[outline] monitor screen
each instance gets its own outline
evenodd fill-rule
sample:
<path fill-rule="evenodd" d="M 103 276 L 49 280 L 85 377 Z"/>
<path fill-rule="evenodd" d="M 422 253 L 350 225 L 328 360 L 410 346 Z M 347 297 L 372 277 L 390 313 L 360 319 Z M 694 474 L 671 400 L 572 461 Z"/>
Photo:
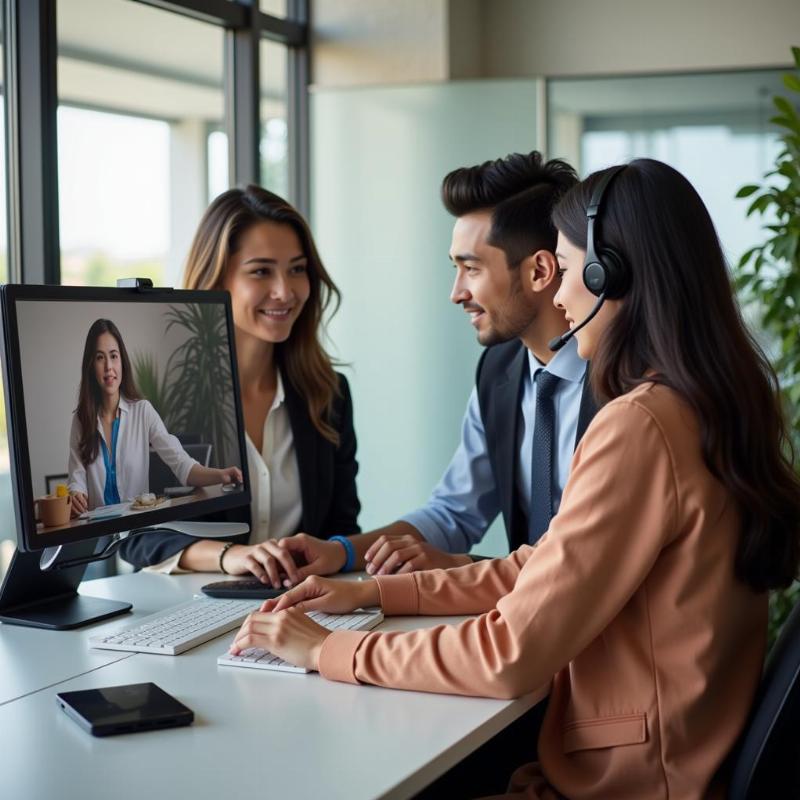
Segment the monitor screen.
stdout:
<path fill-rule="evenodd" d="M 229 295 L 223 292 L 154 291 L 9 285 L 2 288 L 4 343 L 4 381 L 19 549 L 29 551 L 191 518 L 248 504 L 250 498 Z"/>

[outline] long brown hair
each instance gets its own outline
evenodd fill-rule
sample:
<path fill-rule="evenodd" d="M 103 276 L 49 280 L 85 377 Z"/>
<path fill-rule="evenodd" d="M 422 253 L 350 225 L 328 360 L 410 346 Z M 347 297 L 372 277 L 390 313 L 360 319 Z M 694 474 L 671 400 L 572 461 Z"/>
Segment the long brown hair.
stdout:
<path fill-rule="evenodd" d="M 108 333 L 114 337 L 118 345 L 122 364 L 122 377 L 119 394 L 127 400 L 137 400 L 142 399 L 136 387 L 130 360 L 124 342 L 116 325 L 111 320 L 99 319 L 92 324 L 87 334 L 82 360 L 78 404 L 75 412 L 80 426 L 79 455 L 83 464 L 88 465 L 94 462 L 99 452 L 100 440 L 97 428 L 97 420 L 102 401 L 102 392 L 96 378 L 94 363 L 97 349 L 97 341 L 100 335 Z"/>
<path fill-rule="evenodd" d="M 281 197 L 258 186 L 250 185 L 245 190 L 231 189 L 218 196 L 204 213 L 188 254 L 184 275 L 184 286 L 189 289 L 221 289 L 230 257 L 238 250 L 243 233 L 256 223 L 267 222 L 289 225 L 297 234 L 308 263 L 310 294 L 287 340 L 275 346 L 276 361 L 297 392 L 305 398 L 312 423 L 325 439 L 338 445 L 338 433 L 331 423 L 331 410 L 334 399 L 339 393 L 339 385 L 331 359 L 320 343 L 319 336 L 324 314 L 332 300 L 337 311 L 341 298 L 340 292 L 328 274 L 317 251 L 308 225 L 300 213 Z"/>
<path fill-rule="evenodd" d="M 800 482 L 792 467 L 793 455 L 787 433 L 775 372 L 743 322 L 733 293 L 723 253 L 708 211 L 694 188 L 678 171 L 658 161 L 639 158 L 618 174 L 604 196 L 597 237 L 601 246 L 612 248 L 626 260 L 631 284 L 619 310 L 600 339 L 592 359 L 592 383 L 597 396 L 610 399 L 622 395 L 644 381 L 654 380 L 675 390 L 692 406 L 699 419 L 703 459 L 710 472 L 728 489 L 742 510 L 743 526 L 736 557 L 736 576 L 758 591 L 789 585 L 797 574 L 800 557 Z M 575 246 L 585 249 L 587 240 L 586 208 L 603 171 L 593 174 L 565 195 L 552 216 L 557 227 Z"/>

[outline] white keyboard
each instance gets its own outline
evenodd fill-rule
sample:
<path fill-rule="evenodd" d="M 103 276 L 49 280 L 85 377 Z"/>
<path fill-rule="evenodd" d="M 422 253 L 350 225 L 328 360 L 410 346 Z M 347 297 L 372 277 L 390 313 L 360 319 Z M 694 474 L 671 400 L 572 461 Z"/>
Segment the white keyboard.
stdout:
<path fill-rule="evenodd" d="M 261 648 L 248 648 L 235 656 L 229 653 L 218 656 L 217 662 L 219 665 L 284 671 L 298 673 L 305 673 L 310 672 L 307 668 L 296 666 Z M 370 630 L 382 622 L 384 618 L 381 611 L 365 611 L 348 614 L 330 614 L 317 611 L 306 612 L 310 618 L 319 624 L 331 630 Z"/>
<path fill-rule="evenodd" d="M 89 646 L 96 648 L 170 655 L 176 655 L 230 631 L 239 626 L 250 613 L 257 610 L 263 600 L 198 598 L 162 611 L 144 618 L 136 624 L 101 635 L 90 637 Z"/>

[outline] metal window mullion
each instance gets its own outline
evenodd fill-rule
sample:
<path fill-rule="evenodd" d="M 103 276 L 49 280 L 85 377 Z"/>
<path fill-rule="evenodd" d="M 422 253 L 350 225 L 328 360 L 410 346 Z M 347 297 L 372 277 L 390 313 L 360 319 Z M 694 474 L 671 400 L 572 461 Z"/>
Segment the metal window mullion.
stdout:
<path fill-rule="evenodd" d="M 288 149 L 289 171 L 289 192 L 291 201 L 307 218 L 310 213 L 310 180 L 309 161 L 310 157 L 309 136 L 309 102 L 308 87 L 310 80 L 310 61 L 307 37 L 309 28 L 308 21 L 309 8 L 307 0 L 289 0 L 288 8 L 289 16 L 302 26 L 304 34 L 302 43 L 288 48 L 288 82 L 287 125 L 289 134 Z"/>
<path fill-rule="evenodd" d="M 246 7 L 238 3 L 227 0 L 135 0 L 133 1 L 159 9 L 177 13 L 203 22 L 207 22 L 232 28 L 239 28 L 246 25 L 248 11 Z"/>
<path fill-rule="evenodd" d="M 247 183 L 260 183 L 260 159 L 259 148 L 260 130 L 259 107 L 259 43 L 258 14 L 253 13 L 250 26 L 237 30 L 226 30 L 225 48 L 226 52 L 226 93 L 226 126 L 229 144 L 229 173 L 231 185 L 243 186 Z"/>
<path fill-rule="evenodd" d="M 52 0 L 6 0 L 5 11 L 6 48 L 5 65 L 6 99 L 6 149 L 8 185 L 9 275 L 13 280 L 30 283 L 58 284 L 60 280 L 57 148 L 57 46 L 55 8 Z"/>

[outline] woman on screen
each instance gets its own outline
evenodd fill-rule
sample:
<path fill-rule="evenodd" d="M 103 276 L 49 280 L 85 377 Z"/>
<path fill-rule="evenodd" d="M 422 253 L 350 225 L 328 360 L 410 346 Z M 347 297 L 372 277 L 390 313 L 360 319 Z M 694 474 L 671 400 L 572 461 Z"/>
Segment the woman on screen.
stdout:
<path fill-rule="evenodd" d="M 200 487 L 242 481 L 241 470 L 237 467 L 218 469 L 203 466 L 187 454 L 176 437 L 169 434 L 155 409 L 137 390 L 127 350 L 119 330 L 111 320 L 99 319 L 91 325 L 86 338 L 82 361 L 78 405 L 73 415 L 70 433 L 69 489 L 73 499 L 73 516 L 100 506 L 120 503 L 149 492 L 149 448 L 154 449 L 183 485 Z"/>
<path fill-rule="evenodd" d="M 322 538 L 359 533 L 357 516 L 360 509 L 355 482 L 357 467 L 352 405 L 347 380 L 333 370 L 332 362 L 319 340 L 323 315 L 332 299 L 337 307 L 341 295 L 322 264 L 308 226 L 300 213 L 279 196 L 253 185 L 244 190 L 232 189 L 215 198 L 202 218 L 187 259 L 183 284 L 189 289 L 224 289 L 231 293 L 252 499 L 249 517 L 251 533 L 228 542 L 197 540 L 178 534 L 147 534 L 126 540 L 120 552 L 132 564 L 160 570 L 222 571 L 234 575 L 250 574 L 277 587 L 287 576 L 296 583 L 295 565 L 290 554 L 275 545 L 278 539 L 303 531 Z"/>
<path fill-rule="evenodd" d="M 554 211 L 562 283 L 554 301 L 565 313 L 577 335 L 579 355 L 592 361 L 593 389 L 606 400 L 576 450 L 559 512 L 536 547 L 523 546 L 506 558 L 450 569 L 382 577 L 358 583 L 312 577 L 249 617 L 231 650 L 257 646 L 337 680 L 414 690 L 508 698 L 553 685 L 538 744 L 538 762 L 516 771 L 509 788 L 528 798 L 717 798 L 725 795 L 724 763 L 744 725 L 760 678 L 766 644 L 768 589 L 789 585 L 797 573 L 800 550 L 800 485 L 792 467 L 775 374 L 742 322 L 710 214 L 688 181 L 668 165 L 645 159 L 593 174 L 566 194 Z M 407 632 L 329 632 L 302 613 L 312 609 L 340 612 L 380 604 L 388 614 L 478 614 L 461 624 Z M 592 248 L 587 211 L 600 204 Z M 592 249 L 603 259 L 603 268 L 584 266 Z"/>

